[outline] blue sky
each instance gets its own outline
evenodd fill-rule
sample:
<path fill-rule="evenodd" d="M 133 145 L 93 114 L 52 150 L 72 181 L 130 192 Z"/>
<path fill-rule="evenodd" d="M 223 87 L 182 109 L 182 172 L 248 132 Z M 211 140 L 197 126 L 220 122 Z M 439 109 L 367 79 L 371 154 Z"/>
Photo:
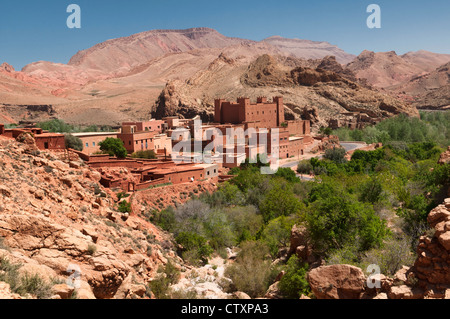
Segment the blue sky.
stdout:
<path fill-rule="evenodd" d="M 140 32 L 155 29 L 182 29 L 194 27 L 210 27 L 227 36 L 258 40 L 274 35 L 320 41 L 327 41 L 338 46 L 346 51 L 357 55 L 365 49 L 378 52 L 395 50 L 399 54 L 422 49 L 442 53 L 450 53 L 450 1 L 446 0 L 317 0 L 313 1 L 293 0 L 229 0 L 223 1 L 209 0 L 28 0 L 0 0 L 0 63 L 7 62 L 19 70 L 28 63 L 43 60 L 61 63 L 66 63 L 77 52 L 109 39 L 126 36 Z M 66 11 L 67 6 L 72 3 L 78 4 L 82 11 L 82 29 L 68 29 L 65 21 L 69 15 Z M 382 29 L 369 29 L 366 24 L 366 20 L 369 15 L 366 11 L 367 6 L 373 3 L 380 5 L 382 12 Z"/>

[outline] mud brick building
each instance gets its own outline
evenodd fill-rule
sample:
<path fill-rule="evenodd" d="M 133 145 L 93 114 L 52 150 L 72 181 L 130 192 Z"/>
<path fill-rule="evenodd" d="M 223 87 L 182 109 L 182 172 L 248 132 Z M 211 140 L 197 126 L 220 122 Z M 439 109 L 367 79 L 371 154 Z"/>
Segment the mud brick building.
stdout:
<path fill-rule="evenodd" d="M 267 98 L 263 97 L 258 97 L 256 103 L 252 104 L 249 98 L 238 98 L 236 104 L 222 99 L 215 100 L 215 122 L 222 124 L 246 124 L 246 129 L 250 127 L 257 128 L 269 128 L 280 127 L 285 121 L 283 99 L 282 97 L 274 97 L 272 102 L 268 102 Z"/>
<path fill-rule="evenodd" d="M 65 150 L 65 138 L 63 134 L 53 133 L 48 133 L 48 131 L 45 131 L 40 128 L 23 128 L 5 129 L 3 124 L 0 128 L 0 135 L 13 139 L 15 139 L 19 136 L 24 133 L 30 133 L 33 137 L 35 141 L 37 147 L 41 150 Z"/>

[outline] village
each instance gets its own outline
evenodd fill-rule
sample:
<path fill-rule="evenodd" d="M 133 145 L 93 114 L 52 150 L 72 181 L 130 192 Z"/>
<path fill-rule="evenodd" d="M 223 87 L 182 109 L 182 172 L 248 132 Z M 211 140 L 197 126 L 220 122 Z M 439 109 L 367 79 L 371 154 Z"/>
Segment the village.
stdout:
<path fill-rule="evenodd" d="M 254 104 L 247 98 L 238 98 L 236 103 L 219 99 L 215 100 L 215 110 L 214 123 L 201 123 L 198 117 L 191 119 L 181 119 L 177 117 L 167 117 L 160 120 L 153 119 L 137 122 L 124 122 L 117 132 L 95 132 L 73 133 L 83 143 L 83 150 L 66 149 L 65 136 L 59 133 L 51 133 L 35 127 L 5 129 L 4 125 L 0 125 L 0 135 L 14 139 L 25 133 L 31 133 L 39 149 L 44 150 L 63 151 L 67 153 L 76 154 L 90 166 L 102 174 L 100 182 L 102 186 L 113 189 L 119 189 L 124 192 L 133 192 L 157 186 L 190 183 L 197 181 L 212 180 L 222 182 L 230 178 L 228 174 L 229 169 L 238 167 L 248 159 L 256 160 L 259 155 L 276 156 L 277 164 L 302 160 L 306 151 L 316 153 L 323 143 L 327 143 L 328 137 L 312 136 L 310 120 L 285 120 L 283 98 L 275 96 L 271 102 L 266 97 L 260 97 Z M 120 139 L 129 155 L 122 159 L 105 154 L 101 154 L 100 143 L 108 138 Z M 130 155 L 140 151 L 154 151 L 155 159 L 132 158 Z M 126 169 L 130 174 L 122 174 L 116 169 Z"/>

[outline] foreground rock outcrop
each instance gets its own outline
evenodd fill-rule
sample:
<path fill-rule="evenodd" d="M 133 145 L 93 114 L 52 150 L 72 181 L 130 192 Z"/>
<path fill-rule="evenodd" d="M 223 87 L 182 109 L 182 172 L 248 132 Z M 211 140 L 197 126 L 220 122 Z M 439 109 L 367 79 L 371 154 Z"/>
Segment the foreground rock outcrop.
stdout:
<path fill-rule="evenodd" d="M 171 249 L 171 238 L 146 221 L 140 218 L 132 212 L 126 216 L 117 211 L 116 195 L 99 184 L 100 174 L 88 167 L 80 160 L 67 163 L 62 160 L 64 154 L 37 151 L 31 139 L 23 139 L 24 143 L 2 139 L 0 145 L 0 258 L 14 265 L 20 265 L 20 274 L 37 275 L 47 283 L 56 283 L 51 290 L 55 298 L 65 298 L 72 294 L 71 289 L 62 285 L 71 283 L 72 278 L 78 284 L 70 286 L 76 290 L 77 298 L 98 298 L 105 299 L 116 298 L 151 297 L 146 292 L 146 286 L 154 277 L 159 266 L 165 264 L 169 259 L 176 263 L 183 262 Z M 2 294 L 9 295 L 7 287 L 2 285 Z"/>
<path fill-rule="evenodd" d="M 444 203 L 431 211 L 428 217 L 428 221 L 433 231 L 421 237 L 419 243 L 417 251 L 418 257 L 414 265 L 414 271 L 419 281 L 419 286 L 427 292 L 427 294 L 436 297 L 445 296 L 446 292 L 450 292 L 450 198 L 447 198 Z"/>
<path fill-rule="evenodd" d="M 330 266 L 322 266 L 311 270 L 308 274 L 308 281 L 315 296 L 319 299 L 360 299 L 365 289 L 366 278 L 363 272 L 360 268 L 348 265 L 332 265 Z"/>

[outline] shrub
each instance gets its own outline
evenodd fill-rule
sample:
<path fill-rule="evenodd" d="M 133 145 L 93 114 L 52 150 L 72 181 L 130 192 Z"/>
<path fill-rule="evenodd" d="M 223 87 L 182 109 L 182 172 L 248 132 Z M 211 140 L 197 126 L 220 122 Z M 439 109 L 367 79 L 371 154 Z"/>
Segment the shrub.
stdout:
<path fill-rule="evenodd" d="M 21 275 L 19 272 L 21 265 L 17 264 L 10 263 L 8 259 L 4 257 L 0 257 L 0 282 L 5 282 L 9 284 L 12 292 L 22 295 L 30 294 L 34 296 L 39 299 L 45 299 L 51 297 L 51 285 L 48 283 L 37 274 L 31 275 L 27 273 Z"/>
<path fill-rule="evenodd" d="M 98 248 L 94 245 L 93 244 L 89 244 L 88 246 L 88 250 L 87 251 L 89 255 L 94 255 L 96 253 L 97 249 Z"/>
<path fill-rule="evenodd" d="M 266 223 L 275 218 L 282 216 L 287 216 L 299 213 L 303 208 L 302 204 L 294 194 L 290 185 L 285 181 L 275 178 L 271 180 L 271 186 L 270 190 L 266 193 L 264 198 L 259 206 L 263 218 Z"/>
<path fill-rule="evenodd" d="M 151 159 L 157 159 L 157 157 L 156 153 L 152 150 L 142 150 L 144 151 L 139 151 L 132 154 L 131 157 L 134 158 Z"/>
<path fill-rule="evenodd" d="M 296 222 L 296 218 L 290 217 L 281 216 L 269 222 L 262 232 L 261 238 L 267 245 L 273 258 L 277 257 L 279 249 L 288 246 L 290 242 L 291 231 L 293 226 Z"/>
<path fill-rule="evenodd" d="M 263 225 L 263 219 L 254 206 L 246 206 L 244 207 L 239 207 L 231 208 L 225 211 L 227 219 L 231 226 L 236 237 L 238 243 L 251 240 L 255 240 L 257 235 L 259 231 Z"/>
<path fill-rule="evenodd" d="M 64 134 L 65 140 L 65 146 L 66 148 L 70 148 L 79 151 L 83 151 L 83 142 L 79 138 L 67 133 L 68 134 Z"/>
<path fill-rule="evenodd" d="M 346 150 L 343 148 L 339 148 L 333 147 L 335 148 L 327 149 L 326 150 L 324 156 L 324 158 L 332 161 L 337 164 L 340 164 L 348 162 L 347 161 L 345 157 L 346 155 Z"/>
<path fill-rule="evenodd" d="M 154 295 L 156 299 L 167 299 L 171 298 L 171 292 L 169 286 L 178 283 L 180 276 L 180 272 L 170 260 L 169 261 L 164 267 L 164 268 L 160 266 L 158 269 L 158 274 L 157 278 L 153 280 L 149 283 L 149 287 L 151 291 Z"/>
<path fill-rule="evenodd" d="M 163 210 L 159 213 L 158 213 L 153 221 L 160 227 L 164 230 L 166 231 L 173 232 L 175 229 L 176 225 L 175 212 L 172 206 L 169 206 L 169 207 Z"/>
<path fill-rule="evenodd" d="M 118 207 L 118 211 L 122 213 L 130 213 L 131 211 L 131 203 L 130 203 L 125 200 L 124 200 L 120 202 Z"/>
<path fill-rule="evenodd" d="M 368 265 L 375 264 L 379 266 L 382 274 L 389 276 L 393 276 L 399 270 L 404 266 L 413 266 L 416 257 L 411 250 L 411 239 L 404 237 L 397 238 L 399 239 L 393 238 L 389 239 L 380 249 L 373 249 L 365 253 L 362 259 L 362 268 L 366 269 Z"/>
<path fill-rule="evenodd" d="M 285 274 L 280 281 L 279 286 L 280 291 L 282 295 L 286 298 L 291 299 L 299 299 L 303 293 L 303 295 L 308 295 L 310 292 L 310 287 L 308 282 L 306 278 L 308 269 L 308 264 L 303 264 L 297 256 L 293 255 L 289 260 L 285 268 Z"/>
<path fill-rule="evenodd" d="M 194 233 L 188 232 L 181 232 L 176 238 L 177 243 L 183 247 L 183 252 L 192 251 L 196 252 L 198 257 L 204 262 L 206 262 L 208 257 L 212 254 L 213 250 L 207 242 L 205 238 L 201 236 Z"/>
<path fill-rule="evenodd" d="M 328 197 L 318 199 L 310 205 L 306 218 L 309 230 L 315 249 L 323 253 L 329 252 L 334 249 L 340 249 L 349 243 L 358 242 L 359 249 L 363 251 L 380 245 L 387 234 L 387 230 L 385 224 L 375 213 L 372 207 L 361 203 L 353 199 L 350 194 L 342 193 L 340 194 L 334 194 Z"/>
<path fill-rule="evenodd" d="M 313 166 L 312 166 L 310 161 L 308 160 L 301 160 L 303 161 L 299 162 L 297 169 L 297 172 L 301 174 L 310 174 L 313 170 Z"/>
<path fill-rule="evenodd" d="M 250 297 L 255 298 L 264 296 L 265 293 L 277 274 L 277 270 L 271 267 L 271 262 L 270 258 L 267 258 L 269 251 L 268 247 L 264 244 L 260 242 L 250 241 L 252 242 L 245 242 L 241 244 L 241 249 L 234 263 L 226 268 L 225 275 L 232 280 L 234 287 L 239 291 L 247 293 Z"/>

